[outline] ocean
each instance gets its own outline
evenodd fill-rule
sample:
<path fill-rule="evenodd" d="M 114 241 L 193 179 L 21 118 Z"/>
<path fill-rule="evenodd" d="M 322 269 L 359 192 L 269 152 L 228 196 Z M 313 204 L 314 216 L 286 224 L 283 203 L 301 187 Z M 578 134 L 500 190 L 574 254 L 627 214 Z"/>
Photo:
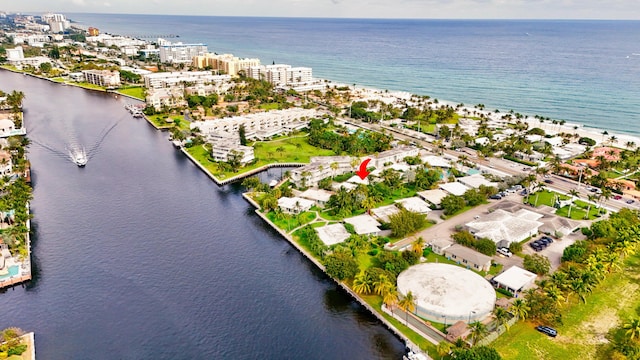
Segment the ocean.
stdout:
<path fill-rule="evenodd" d="M 242 57 L 256 57 L 269 64 L 273 62 L 312 67 L 315 77 L 348 84 L 397 91 L 404 91 L 469 105 L 484 104 L 487 109 L 513 110 L 523 114 L 543 116 L 618 133 L 640 134 L 640 21 L 484 20 L 418 20 L 220 17 L 201 16 L 92 14 L 67 14 L 73 20 L 85 26 L 94 26 L 105 32 L 142 37 L 171 34 L 180 35 L 172 41 L 206 43 L 210 52 L 229 53 Z"/>

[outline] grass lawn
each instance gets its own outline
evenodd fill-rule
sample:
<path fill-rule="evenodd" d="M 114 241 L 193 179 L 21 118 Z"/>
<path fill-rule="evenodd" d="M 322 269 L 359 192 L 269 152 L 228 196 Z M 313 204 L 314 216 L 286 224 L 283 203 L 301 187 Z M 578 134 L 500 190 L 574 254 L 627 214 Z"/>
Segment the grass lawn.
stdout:
<path fill-rule="evenodd" d="M 238 173 L 220 171 L 216 163 L 210 160 L 208 152 L 201 146 L 196 146 L 186 149 L 189 153 L 219 179 L 226 179 L 271 163 L 298 162 L 307 164 L 312 156 L 323 156 L 334 155 L 333 150 L 325 150 L 309 145 L 306 141 L 306 137 L 292 137 L 266 142 L 258 142 L 254 144 L 255 157 L 257 160 L 254 164 L 241 168 Z M 276 151 L 279 147 L 283 151 Z"/>
<path fill-rule="evenodd" d="M 260 166 L 268 163 L 281 162 L 299 162 L 306 163 L 310 162 L 310 157 L 315 156 L 331 156 L 336 154 L 331 150 L 321 149 L 308 144 L 307 140 L 305 136 L 285 138 L 266 142 L 258 142 L 254 143 L 255 158 L 259 159 Z"/>
<path fill-rule="evenodd" d="M 266 214 L 267 218 L 277 226 L 282 229 L 288 232 L 300 226 L 310 222 L 314 220 L 316 216 L 315 212 L 310 211 L 301 213 L 299 216 L 282 214 L 284 215 L 282 219 L 277 219 L 275 211 L 271 211 Z"/>
<path fill-rule="evenodd" d="M 544 205 L 554 207 L 554 202 L 556 196 L 561 200 L 569 199 L 569 197 L 564 195 L 559 194 L 548 190 L 539 191 L 529 196 L 527 203 L 536 206 L 536 197 L 537 199 L 537 206 Z"/>
<path fill-rule="evenodd" d="M 77 82 L 79 83 L 75 83 L 75 85 L 86 89 L 98 90 L 102 91 L 106 91 L 106 89 L 104 87 L 85 82 Z"/>
<path fill-rule="evenodd" d="M 506 359 L 590 359 L 599 358 L 597 351 L 598 345 L 605 341 L 604 336 L 609 329 L 633 316 L 637 316 L 636 310 L 640 304 L 640 285 L 638 281 L 640 277 L 640 257 L 636 255 L 625 260 L 624 273 L 618 272 L 607 277 L 592 293 L 587 296 L 587 304 L 577 303 L 575 297 L 562 309 L 564 324 L 557 327 L 558 333 L 557 338 L 551 338 L 534 330 L 535 324 L 528 322 L 519 322 L 510 328 L 509 332 L 497 339 L 492 345 Z"/>
<path fill-rule="evenodd" d="M 144 88 L 142 87 L 126 87 L 128 88 L 124 88 L 118 89 L 118 92 L 125 95 L 131 96 L 144 101 L 145 100 L 144 93 Z"/>
<path fill-rule="evenodd" d="M 547 190 L 537 192 L 529 196 L 528 200 L 524 203 L 535 205 L 537 196 L 537 206 L 545 205 L 553 207 L 555 198 L 557 197 L 561 200 L 566 200 L 570 197 Z M 577 220 L 581 220 L 585 218 L 586 212 L 589 206 L 589 204 L 584 201 L 579 200 L 575 200 L 571 210 L 571 219 Z M 556 215 L 564 217 L 568 217 L 569 206 L 562 207 L 556 211 Z M 599 209 L 592 205 L 589 214 L 589 219 L 593 219 L 597 218 L 600 211 Z"/>
<path fill-rule="evenodd" d="M 190 122 L 184 119 L 184 115 L 172 115 L 170 116 L 166 114 L 157 114 L 146 117 L 157 127 L 161 129 L 168 129 L 173 128 L 176 124 L 176 120 L 177 120 L 181 129 L 185 130 L 189 130 Z M 166 122 L 165 119 L 167 119 L 170 118 L 174 120 L 174 122 Z"/>
<path fill-rule="evenodd" d="M 259 108 L 265 110 L 279 110 L 280 108 L 280 104 L 276 103 L 263 103 L 259 105 Z"/>

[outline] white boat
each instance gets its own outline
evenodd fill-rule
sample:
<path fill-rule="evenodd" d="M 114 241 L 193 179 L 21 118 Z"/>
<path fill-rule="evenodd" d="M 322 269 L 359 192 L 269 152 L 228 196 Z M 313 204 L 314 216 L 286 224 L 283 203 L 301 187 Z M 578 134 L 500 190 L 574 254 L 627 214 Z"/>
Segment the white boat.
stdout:
<path fill-rule="evenodd" d="M 87 164 L 88 160 L 86 153 L 84 149 L 85 148 L 74 148 L 69 151 L 69 155 L 70 155 L 72 161 L 79 167 L 83 167 Z"/>

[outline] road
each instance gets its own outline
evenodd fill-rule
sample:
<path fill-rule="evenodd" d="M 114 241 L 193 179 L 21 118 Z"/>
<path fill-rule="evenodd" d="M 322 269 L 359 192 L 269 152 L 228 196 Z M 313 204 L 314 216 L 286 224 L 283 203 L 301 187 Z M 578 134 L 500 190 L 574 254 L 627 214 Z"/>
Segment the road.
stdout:
<path fill-rule="evenodd" d="M 458 157 L 463 154 L 469 158 L 469 160 L 479 165 L 480 169 L 489 172 L 497 172 L 512 176 L 517 175 L 529 174 L 534 168 L 501 158 L 480 159 L 458 151 L 443 149 L 437 149 L 432 143 L 426 140 L 434 140 L 433 136 L 416 132 L 412 130 L 394 128 L 347 118 L 340 118 L 335 121 L 374 131 L 392 133 L 395 138 L 415 143 L 415 144 L 433 152 L 442 151 L 444 155 L 457 161 Z M 574 189 L 578 191 L 582 200 L 587 201 L 589 195 L 595 194 L 587 190 L 584 183 L 579 185 L 577 181 L 554 175 L 549 175 L 548 179 L 554 182 L 550 184 L 545 182 L 545 187 L 551 190 L 565 194 Z M 631 199 L 623 197 L 621 200 L 609 199 L 603 202 L 603 207 L 611 211 L 616 212 L 623 208 L 628 208 L 636 210 L 640 210 L 640 201 L 636 201 L 630 205 L 625 202 Z"/>

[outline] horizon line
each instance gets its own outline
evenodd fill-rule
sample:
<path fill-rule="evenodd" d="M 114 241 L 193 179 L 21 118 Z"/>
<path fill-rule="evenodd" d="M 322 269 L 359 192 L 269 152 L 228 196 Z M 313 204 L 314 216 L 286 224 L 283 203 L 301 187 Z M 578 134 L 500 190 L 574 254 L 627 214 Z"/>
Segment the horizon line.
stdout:
<path fill-rule="evenodd" d="M 438 21 L 623 21 L 640 22 L 640 19 L 623 19 L 601 18 L 449 18 L 445 17 L 439 18 L 435 17 L 431 18 L 392 17 L 388 18 L 380 17 L 340 17 L 318 16 L 289 16 L 247 15 L 214 15 L 192 14 L 176 14 L 154 13 L 96 12 L 60 12 L 58 13 L 75 14 L 100 15 L 130 15 L 153 16 L 170 16 L 193 17 L 209 17 L 232 18 L 245 18 L 300 19 L 321 19 L 344 20 L 396 20 L 427 21 L 431 20 Z M 13 12 L 6 11 L 7 14 L 34 15 L 31 12 Z M 35 14 L 53 13 L 55 11 L 36 11 Z"/>

